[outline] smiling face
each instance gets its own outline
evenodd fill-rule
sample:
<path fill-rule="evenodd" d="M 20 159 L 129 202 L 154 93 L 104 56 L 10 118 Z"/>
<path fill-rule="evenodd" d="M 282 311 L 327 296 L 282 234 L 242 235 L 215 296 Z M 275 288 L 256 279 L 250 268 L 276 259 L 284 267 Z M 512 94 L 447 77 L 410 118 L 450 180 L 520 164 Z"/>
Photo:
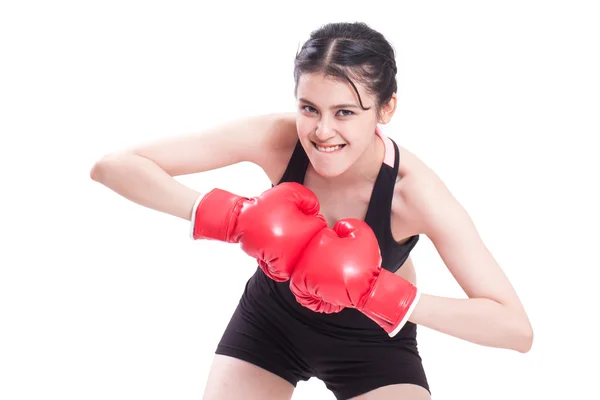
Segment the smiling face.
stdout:
<path fill-rule="evenodd" d="M 350 83 L 333 77 L 327 77 L 319 73 L 303 74 L 298 80 L 297 93 L 298 106 L 296 122 L 299 139 L 306 152 L 315 171 L 325 177 L 333 177 L 341 175 L 357 162 L 366 151 L 373 148 L 376 138 L 375 133 L 378 122 L 387 123 L 387 107 L 384 107 L 381 119 L 378 112 L 376 99 L 368 93 L 362 85 L 354 82 L 360 96 L 360 100 L 356 92 Z M 368 110 L 364 110 L 360 105 L 360 101 Z"/>

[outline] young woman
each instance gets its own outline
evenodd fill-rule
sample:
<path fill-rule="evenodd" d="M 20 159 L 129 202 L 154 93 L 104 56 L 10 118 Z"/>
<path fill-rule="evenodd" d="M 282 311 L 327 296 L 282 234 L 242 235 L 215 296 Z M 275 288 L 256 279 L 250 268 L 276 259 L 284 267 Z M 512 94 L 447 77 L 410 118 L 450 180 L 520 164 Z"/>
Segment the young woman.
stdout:
<path fill-rule="evenodd" d="M 532 344 L 532 327 L 515 291 L 478 234 L 472 220 L 435 173 L 417 157 L 382 134 L 377 125 L 389 123 L 396 109 L 396 63 L 393 49 L 382 35 L 361 23 L 335 23 L 316 29 L 297 55 L 295 69 L 297 112 L 288 114 L 271 114 L 238 120 L 198 134 L 145 145 L 100 159 L 92 168 L 92 178 L 138 204 L 192 221 L 192 237 L 240 243 L 243 250 L 258 260 L 259 266 L 248 284 L 218 346 L 205 391 L 204 399 L 290 399 L 297 381 L 316 376 L 340 399 L 430 399 L 429 387 L 416 346 L 417 324 L 478 344 L 527 352 Z M 216 189 L 203 195 L 175 181 L 174 176 L 211 170 L 246 161 L 260 166 L 274 186 L 253 200 Z M 443 260 L 469 298 L 456 300 L 418 292 L 415 285 L 416 273 L 409 254 L 422 233 L 430 238 Z"/>

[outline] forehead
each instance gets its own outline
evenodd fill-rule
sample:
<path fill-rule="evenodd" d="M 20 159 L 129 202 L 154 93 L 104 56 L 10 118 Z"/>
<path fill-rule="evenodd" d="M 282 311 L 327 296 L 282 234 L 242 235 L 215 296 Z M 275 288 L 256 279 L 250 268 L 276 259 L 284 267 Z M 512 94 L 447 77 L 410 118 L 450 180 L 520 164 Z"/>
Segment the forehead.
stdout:
<path fill-rule="evenodd" d="M 358 106 L 359 102 L 358 96 L 350 83 L 342 78 L 334 76 L 326 76 L 320 73 L 313 73 L 311 74 L 304 74 L 300 76 L 298 80 L 297 93 L 297 98 L 304 98 L 311 101 L 324 103 L 355 102 Z M 365 88 L 359 83 L 354 80 L 353 81 L 364 103 L 370 97 Z"/>

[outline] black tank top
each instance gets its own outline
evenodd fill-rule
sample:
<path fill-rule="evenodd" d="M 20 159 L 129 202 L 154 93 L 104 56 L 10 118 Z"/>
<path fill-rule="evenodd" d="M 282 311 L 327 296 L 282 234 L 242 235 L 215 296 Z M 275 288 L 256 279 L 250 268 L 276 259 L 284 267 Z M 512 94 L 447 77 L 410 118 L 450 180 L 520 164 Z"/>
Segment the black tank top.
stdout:
<path fill-rule="evenodd" d="M 395 142 L 378 132 L 386 147 L 386 158 L 382 164 L 375 182 L 365 218 L 365 222 L 371 227 L 378 241 L 381 253 L 383 268 L 392 272 L 396 272 L 406 260 L 419 239 L 418 235 L 411 236 L 408 240 L 401 244 L 394 239 L 391 230 L 391 209 L 395 183 L 398 175 L 399 161 L 399 150 Z M 400 340 L 412 334 L 404 329 L 394 338 L 389 338 L 385 331 L 374 322 L 355 309 L 347 308 L 338 313 L 330 314 L 316 313 L 300 305 L 296 300 L 289 287 L 289 282 L 276 282 L 270 279 L 258 267 L 253 285 L 257 284 L 264 288 L 269 287 L 270 296 L 274 298 L 281 307 L 308 325 L 326 334 L 343 338 L 356 338 L 391 341 Z M 306 171 L 309 164 L 309 159 L 300 142 L 298 141 L 283 176 L 279 182 L 295 182 L 303 184 Z M 412 323 L 405 326 L 410 332 Z"/>
<path fill-rule="evenodd" d="M 365 222 L 371 227 L 378 241 L 382 258 L 382 267 L 392 272 L 396 272 L 403 264 L 418 241 L 419 235 L 411 236 L 405 243 L 401 244 L 394 239 L 391 229 L 391 209 L 395 183 L 398 175 L 399 161 L 399 150 L 395 142 L 388 138 L 381 138 L 387 146 L 393 145 L 394 158 L 392 167 L 384 162 L 382 164 L 375 182 L 365 218 Z M 300 142 L 298 141 L 283 176 L 279 182 L 295 182 L 303 184 L 306 171 L 309 164 L 309 159 Z"/>

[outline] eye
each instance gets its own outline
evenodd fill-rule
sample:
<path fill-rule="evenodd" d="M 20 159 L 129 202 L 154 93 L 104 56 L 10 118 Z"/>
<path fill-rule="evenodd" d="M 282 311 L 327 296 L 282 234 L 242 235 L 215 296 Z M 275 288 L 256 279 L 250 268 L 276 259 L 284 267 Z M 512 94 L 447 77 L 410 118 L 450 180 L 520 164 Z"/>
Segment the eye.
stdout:
<path fill-rule="evenodd" d="M 311 106 L 307 105 L 303 105 L 299 108 L 303 111 L 310 113 L 318 113 L 317 109 Z M 354 115 L 356 114 L 352 111 L 348 110 L 341 109 L 343 110 L 339 110 L 337 114 L 342 117 L 345 117 Z"/>
<path fill-rule="evenodd" d="M 313 107 L 306 105 L 304 106 L 302 106 L 301 109 L 302 111 L 306 111 L 310 113 L 316 112 L 316 109 Z"/>
<path fill-rule="evenodd" d="M 348 113 L 346 114 L 342 114 L 342 116 L 347 116 L 354 115 L 354 112 L 353 112 L 349 110 L 341 110 L 338 112 L 343 113 Z"/>

